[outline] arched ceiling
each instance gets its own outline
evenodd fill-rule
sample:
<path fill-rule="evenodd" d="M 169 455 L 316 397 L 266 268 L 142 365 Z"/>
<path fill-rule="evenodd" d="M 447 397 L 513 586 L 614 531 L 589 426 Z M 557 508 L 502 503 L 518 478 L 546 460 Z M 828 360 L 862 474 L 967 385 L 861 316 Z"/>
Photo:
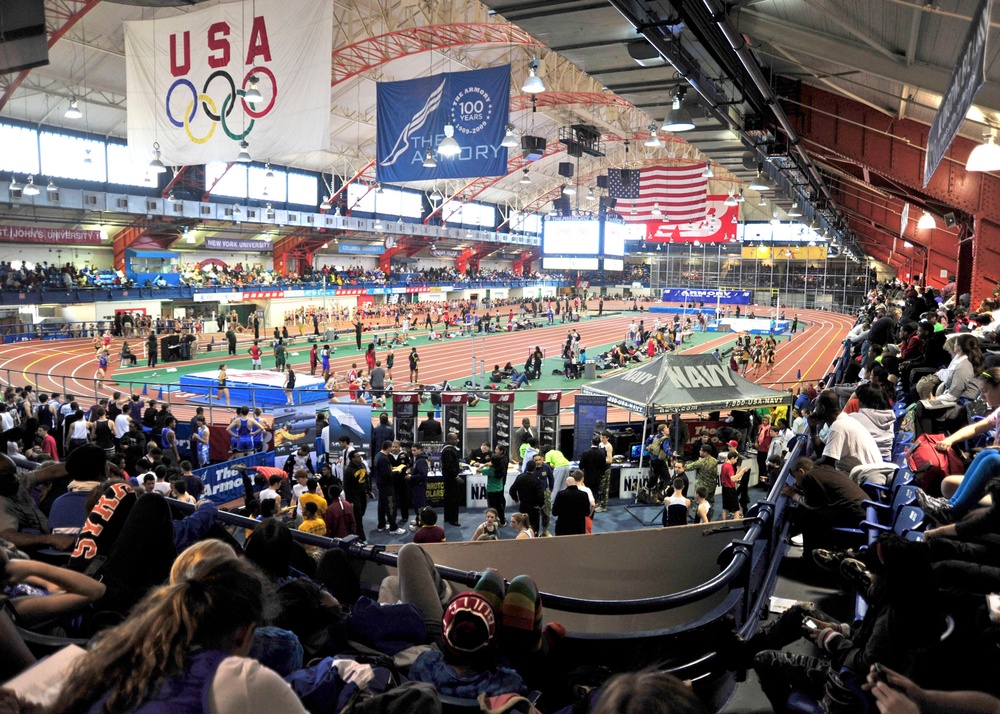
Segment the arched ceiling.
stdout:
<path fill-rule="evenodd" d="M 816 136 L 817 97 L 834 96 L 839 106 L 859 107 L 884 121 L 888 135 L 901 125 L 927 126 L 932 120 L 976 4 L 975 0 L 597 0 L 502 0 L 442 2 L 438 0 L 338 0 L 334 4 L 330 149 L 269 160 L 346 178 L 364 177 L 375 152 L 375 82 L 508 63 L 514 65 L 512 122 L 521 130 L 555 141 L 560 128 L 572 123 L 594 124 L 605 136 L 608 157 L 582 160 L 577 176 L 594 176 L 603 167 L 656 160 L 702 160 L 709 156 L 716 166 L 715 192 L 747 182 L 767 153 L 767 170 L 778 175 L 787 192 L 815 202 L 825 221 L 847 227 L 870 255 L 898 266 L 901 260 L 890 239 L 904 201 L 937 214 L 955 213 L 960 226 L 974 216 L 947 192 L 923 192 L 896 178 L 893 166 L 871 165 L 830 149 L 828 136 Z M 147 0 L 133 4 L 91 0 L 45 0 L 50 36 L 50 63 L 22 75 L 0 75 L 0 112 L 3 116 L 120 137 L 125 135 L 127 109 L 123 21 L 186 13 L 195 2 Z M 442 192 L 518 207 L 534 206 L 565 181 L 556 173 L 561 153 L 552 151 L 530 167 L 534 181 L 528 188 L 519 184 L 521 161 L 512 159 L 510 176 L 497 180 L 447 183 Z M 960 134 L 978 142 L 987 124 L 1000 121 L 1000 43 L 989 42 L 985 84 Z M 642 146 L 650 122 L 661 122 L 677 89 L 688 86 L 686 105 L 695 116 L 696 130 L 675 136 L 662 150 Z M 958 257 L 958 226 L 916 241 L 927 246 L 928 262 L 946 264 Z M 538 56 L 550 95 L 541 95 L 535 108 L 519 91 L 531 56 Z M 62 113 L 70 97 L 78 97 L 84 119 L 66 120 Z M 961 162 L 974 144 L 967 141 L 951 158 Z M 1000 222 L 984 204 L 981 217 Z M 793 198 L 789 195 L 774 204 L 787 208 Z M 879 221 L 864 206 L 883 211 Z"/>

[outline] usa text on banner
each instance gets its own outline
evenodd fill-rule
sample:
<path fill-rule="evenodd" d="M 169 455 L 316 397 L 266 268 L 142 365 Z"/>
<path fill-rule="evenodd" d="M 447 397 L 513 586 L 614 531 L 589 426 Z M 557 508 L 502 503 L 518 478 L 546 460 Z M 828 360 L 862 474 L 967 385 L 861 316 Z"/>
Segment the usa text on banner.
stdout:
<path fill-rule="evenodd" d="M 509 117 L 510 65 L 500 67 L 436 75 L 404 81 L 377 83 L 377 151 L 376 174 L 379 181 L 394 182 L 503 175 L 507 173 L 507 149 L 500 146 Z M 435 151 L 445 137 L 445 124 L 454 127 L 453 137 L 462 151 L 452 158 L 439 157 L 436 168 L 425 168 L 423 164 L 427 149 Z"/>
<path fill-rule="evenodd" d="M 329 127 L 332 37 L 332 3 L 307 0 L 258 0 L 251 6 L 250 2 L 218 4 L 207 9 L 159 19 L 125 23 L 126 76 L 129 99 L 127 123 L 131 160 L 141 165 L 150 161 L 153 142 L 159 143 L 165 165 L 185 165 L 234 160 L 245 138 L 254 157 L 276 160 L 298 153 L 327 149 L 330 137 Z M 263 102 L 248 102 L 243 98 L 255 82 Z"/>

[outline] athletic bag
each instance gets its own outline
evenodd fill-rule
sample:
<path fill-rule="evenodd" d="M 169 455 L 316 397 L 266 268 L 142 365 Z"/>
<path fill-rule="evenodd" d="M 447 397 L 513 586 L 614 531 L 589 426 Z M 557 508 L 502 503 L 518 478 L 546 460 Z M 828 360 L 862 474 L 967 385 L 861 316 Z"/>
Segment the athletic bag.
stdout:
<path fill-rule="evenodd" d="M 940 485 L 946 475 L 963 474 L 965 469 L 961 460 L 951 448 L 946 452 L 941 452 L 936 449 L 936 445 L 946 437 L 942 434 L 922 434 L 916 438 L 906 453 L 906 461 L 914 476 L 914 483 L 930 495 L 941 496 Z"/>

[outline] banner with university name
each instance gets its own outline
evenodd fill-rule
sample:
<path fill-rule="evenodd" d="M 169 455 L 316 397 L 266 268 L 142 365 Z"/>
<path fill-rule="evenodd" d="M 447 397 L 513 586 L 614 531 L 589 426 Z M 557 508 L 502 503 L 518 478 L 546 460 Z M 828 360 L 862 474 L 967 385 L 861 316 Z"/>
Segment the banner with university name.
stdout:
<path fill-rule="evenodd" d="M 402 81 L 377 83 L 377 149 L 376 176 L 381 183 L 507 175 L 508 150 L 501 146 L 509 116 L 510 65 L 495 68 L 442 74 Z M 447 123 L 454 127 L 453 137 L 462 150 L 457 156 L 447 158 L 435 153 L 444 137 Z M 423 168 L 427 149 L 434 151 L 437 167 Z"/>
<path fill-rule="evenodd" d="M 233 239 L 210 237 L 205 237 L 203 248 L 210 250 L 241 251 L 264 252 L 269 252 L 273 251 L 273 245 L 270 241 L 250 239 Z"/>
<path fill-rule="evenodd" d="M 0 242 L 35 243 L 75 245 L 99 245 L 102 241 L 101 231 L 95 230 L 47 228 L 42 228 L 30 226 L 0 225 Z"/>
<path fill-rule="evenodd" d="M 254 3 L 226 3 L 161 19 L 125 22 L 126 81 L 128 95 L 127 136 L 132 161 L 143 166 L 151 160 L 154 141 L 159 144 L 164 165 L 190 165 L 235 160 L 244 139 L 253 158 L 267 161 L 329 147 L 329 115 L 333 21 L 332 3 L 307 0 L 258 0 Z M 255 82 L 263 101 L 249 102 L 244 98 Z"/>

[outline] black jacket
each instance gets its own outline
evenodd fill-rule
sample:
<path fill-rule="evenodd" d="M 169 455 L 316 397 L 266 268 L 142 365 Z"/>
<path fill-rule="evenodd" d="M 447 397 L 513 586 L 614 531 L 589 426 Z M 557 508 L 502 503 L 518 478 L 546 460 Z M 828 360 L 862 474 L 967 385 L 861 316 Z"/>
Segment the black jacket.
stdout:
<path fill-rule="evenodd" d="M 590 500 L 587 494 L 574 486 L 568 486 L 557 494 L 552 505 L 552 514 L 556 519 L 555 532 L 556 536 L 563 535 L 586 534 L 586 519 L 590 514 Z"/>
<path fill-rule="evenodd" d="M 606 451 L 601 447 L 593 446 L 582 452 L 579 463 L 580 468 L 584 473 L 585 481 L 590 482 L 595 479 L 599 480 L 603 475 L 607 467 L 606 461 L 607 457 Z"/>
<path fill-rule="evenodd" d="M 451 481 L 458 477 L 461 469 L 460 464 L 460 452 L 454 445 L 448 444 L 443 449 L 441 453 L 441 469 L 443 477 L 447 481 Z"/>
<path fill-rule="evenodd" d="M 523 509 L 539 508 L 544 504 L 544 486 L 541 480 L 532 472 L 525 472 L 520 474 L 511 486 L 509 492 L 511 499 L 519 503 Z"/>

